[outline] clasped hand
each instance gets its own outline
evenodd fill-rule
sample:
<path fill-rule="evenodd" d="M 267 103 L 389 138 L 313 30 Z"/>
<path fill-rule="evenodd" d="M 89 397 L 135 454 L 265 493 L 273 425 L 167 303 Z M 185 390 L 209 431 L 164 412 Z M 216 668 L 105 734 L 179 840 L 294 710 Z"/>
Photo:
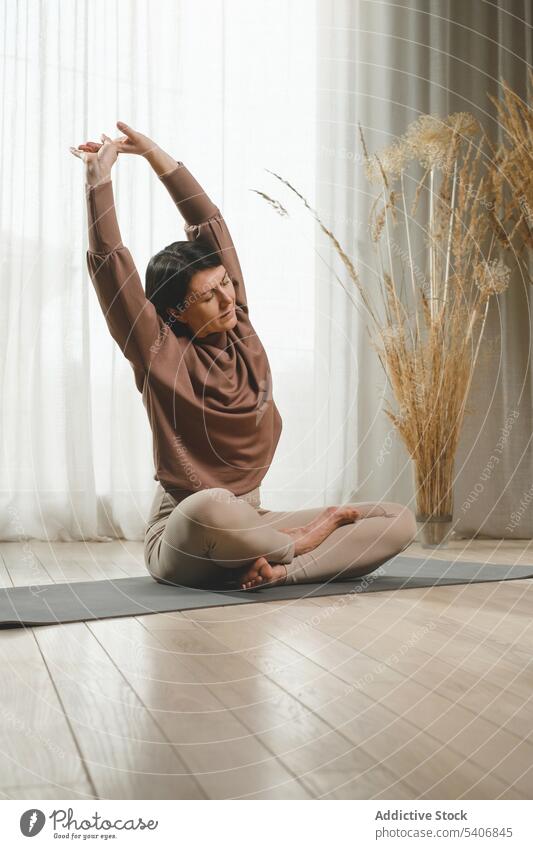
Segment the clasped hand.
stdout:
<path fill-rule="evenodd" d="M 111 180 L 111 169 L 117 158 L 119 153 L 128 153 L 144 156 L 156 147 L 155 143 L 147 136 L 135 130 L 123 122 L 117 120 L 117 126 L 124 134 L 112 139 L 102 132 L 101 137 L 101 143 L 88 141 L 75 147 L 69 147 L 70 151 L 86 163 L 86 183 L 93 186 Z"/>

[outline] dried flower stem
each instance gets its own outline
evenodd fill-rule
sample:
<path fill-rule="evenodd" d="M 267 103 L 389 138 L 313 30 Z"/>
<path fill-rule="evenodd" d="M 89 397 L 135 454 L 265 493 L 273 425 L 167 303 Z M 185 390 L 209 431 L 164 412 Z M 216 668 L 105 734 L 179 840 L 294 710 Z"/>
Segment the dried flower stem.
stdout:
<path fill-rule="evenodd" d="M 357 288 L 373 326 L 373 334 L 366 328 L 396 401 L 398 412 L 386 400 L 384 412 L 396 428 L 414 462 L 418 512 L 433 515 L 452 512 L 453 492 L 452 482 L 454 459 L 487 318 L 490 296 L 503 292 L 508 283 L 508 268 L 492 259 L 493 248 L 502 238 L 494 236 L 490 210 L 482 204 L 486 188 L 480 164 L 484 136 L 477 122 L 465 112 L 442 119 L 422 115 L 386 152 L 370 158 L 361 128 L 360 132 L 368 178 L 380 182 L 380 191 L 370 210 L 369 220 L 372 245 L 379 260 L 378 286 L 363 286 L 354 265 L 330 229 L 321 220 L 317 213 L 289 181 L 269 171 L 300 199 L 331 242 Z M 416 186 L 411 212 L 414 218 L 422 192 L 429 188 L 429 222 L 420 230 L 427 232 L 430 296 L 417 278 L 411 224 L 408 214 L 405 166 L 414 159 L 424 171 Z M 404 268 L 404 256 L 390 226 L 403 217 L 409 278 L 413 297 L 414 332 L 403 301 L 393 255 L 399 253 Z M 370 293 L 376 291 L 383 309 L 374 310 Z M 265 197 L 276 210 L 285 208 L 267 196 Z M 476 153 L 472 139 L 482 133 Z M 394 181 L 399 180 L 399 200 Z M 396 216 L 401 206 L 404 216 Z"/>
<path fill-rule="evenodd" d="M 444 287 L 443 302 L 446 303 L 448 285 L 451 250 L 451 244 L 453 228 L 455 208 L 455 198 L 457 175 L 457 159 L 454 163 L 453 182 L 452 193 L 450 219 L 448 234 L 448 240 L 446 256 L 446 265 L 444 279 Z"/>
<path fill-rule="evenodd" d="M 434 225 L 434 167 L 432 166 L 430 170 L 430 201 L 429 224 L 429 232 L 430 236 L 429 243 L 429 270 L 430 292 L 430 310 L 432 322 L 434 319 L 434 297 L 435 299 L 434 284 L 435 267 L 434 256 L 434 242 L 432 236 Z"/>

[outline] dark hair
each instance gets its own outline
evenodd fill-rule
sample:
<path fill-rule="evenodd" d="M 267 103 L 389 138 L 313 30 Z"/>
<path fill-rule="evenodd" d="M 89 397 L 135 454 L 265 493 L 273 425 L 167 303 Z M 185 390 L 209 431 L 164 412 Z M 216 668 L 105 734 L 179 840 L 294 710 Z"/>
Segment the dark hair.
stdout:
<path fill-rule="evenodd" d="M 145 294 L 155 307 L 158 314 L 167 322 L 171 320 L 166 310 L 167 306 L 182 310 L 186 305 L 189 282 L 197 271 L 221 265 L 220 257 L 211 247 L 196 239 L 195 241 L 175 241 L 151 257 L 147 266 L 145 276 Z M 184 335 L 186 330 L 182 322 L 172 322 L 171 326 L 176 335 Z"/>

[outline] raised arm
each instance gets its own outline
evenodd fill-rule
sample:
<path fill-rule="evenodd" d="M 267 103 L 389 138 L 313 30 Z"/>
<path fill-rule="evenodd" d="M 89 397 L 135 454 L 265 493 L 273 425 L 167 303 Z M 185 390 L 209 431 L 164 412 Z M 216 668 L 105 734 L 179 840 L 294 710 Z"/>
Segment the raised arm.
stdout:
<path fill-rule="evenodd" d="M 233 281 L 236 294 L 236 302 L 248 310 L 245 286 L 238 256 L 231 236 L 221 211 L 213 202 L 195 178 L 181 161 L 174 160 L 157 146 L 145 155 L 167 189 L 185 221 L 184 231 L 189 242 L 200 239 L 217 253 Z"/>
<path fill-rule="evenodd" d="M 85 184 L 88 227 L 88 248 L 86 256 L 89 273 L 110 332 L 126 357 L 134 367 L 145 370 L 149 365 L 151 357 L 150 350 L 157 341 L 163 323 L 157 314 L 154 305 L 147 299 L 129 249 L 123 245 L 115 209 L 112 183 L 110 179 L 95 186 Z"/>

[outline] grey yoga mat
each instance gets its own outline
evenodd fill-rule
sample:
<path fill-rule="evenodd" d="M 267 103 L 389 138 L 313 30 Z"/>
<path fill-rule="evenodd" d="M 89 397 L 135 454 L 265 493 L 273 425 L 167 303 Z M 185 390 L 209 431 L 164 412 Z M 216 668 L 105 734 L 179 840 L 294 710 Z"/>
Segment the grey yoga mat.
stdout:
<path fill-rule="evenodd" d="M 150 576 L 107 580 L 43 585 L 0 589 L 0 628 L 54 624 L 199 608 L 365 592 L 383 591 L 519 579 L 533 578 L 533 566 L 501 565 L 449 561 L 397 555 L 371 573 L 358 579 L 332 581 L 325 583 L 294 584 L 260 588 L 252 591 L 233 589 L 214 591 L 160 584 Z"/>

